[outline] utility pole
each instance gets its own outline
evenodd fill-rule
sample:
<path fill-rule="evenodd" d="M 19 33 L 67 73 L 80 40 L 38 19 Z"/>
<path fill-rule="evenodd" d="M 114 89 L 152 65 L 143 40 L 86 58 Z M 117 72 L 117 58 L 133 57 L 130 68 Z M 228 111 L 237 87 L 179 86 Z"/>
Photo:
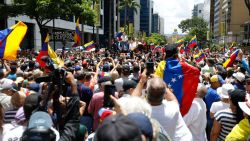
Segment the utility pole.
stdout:
<path fill-rule="evenodd" d="M 55 37 L 55 19 L 53 19 L 53 30 L 52 28 L 53 36 L 53 46 L 54 52 L 56 50 Z"/>

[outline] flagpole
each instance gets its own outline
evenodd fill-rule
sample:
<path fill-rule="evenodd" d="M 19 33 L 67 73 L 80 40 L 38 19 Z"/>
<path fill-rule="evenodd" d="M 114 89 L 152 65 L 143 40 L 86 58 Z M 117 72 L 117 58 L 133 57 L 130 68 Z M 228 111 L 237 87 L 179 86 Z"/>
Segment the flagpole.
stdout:
<path fill-rule="evenodd" d="M 54 52 L 56 50 L 55 47 L 56 49 L 55 40 L 55 36 L 54 31 L 55 33 L 54 29 L 55 31 L 55 19 L 53 19 L 53 44 Z"/>

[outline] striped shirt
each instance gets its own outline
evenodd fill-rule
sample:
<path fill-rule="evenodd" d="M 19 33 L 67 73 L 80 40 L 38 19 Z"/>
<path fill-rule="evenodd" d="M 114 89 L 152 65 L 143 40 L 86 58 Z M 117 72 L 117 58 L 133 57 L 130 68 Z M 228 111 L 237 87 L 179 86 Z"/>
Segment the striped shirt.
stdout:
<path fill-rule="evenodd" d="M 8 110 L 10 111 L 6 111 L 5 114 L 4 119 L 4 123 L 10 123 L 15 120 L 15 117 L 17 110 Z"/>
<path fill-rule="evenodd" d="M 236 114 L 231 112 L 232 111 L 225 110 L 224 110 L 217 112 L 215 115 L 215 120 L 219 122 L 221 126 L 220 133 L 218 137 L 217 141 L 224 141 L 226 137 L 231 131 L 236 124 L 237 124 L 236 118 Z"/>

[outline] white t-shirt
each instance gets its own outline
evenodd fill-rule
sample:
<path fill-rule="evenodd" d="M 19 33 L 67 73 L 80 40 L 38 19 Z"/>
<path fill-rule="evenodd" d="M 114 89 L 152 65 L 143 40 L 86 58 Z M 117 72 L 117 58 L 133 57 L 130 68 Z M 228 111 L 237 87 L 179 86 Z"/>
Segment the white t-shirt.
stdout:
<path fill-rule="evenodd" d="M 162 104 L 158 106 L 152 106 L 152 118 L 156 119 L 162 126 L 166 131 L 170 137 L 173 141 L 193 141 L 192 135 L 188 128 L 187 127 L 180 113 L 179 109 L 179 105 L 175 102 L 163 100 Z"/>
<path fill-rule="evenodd" d="M 201 99 L 199 98 L 195 98 L 193 101 L 189 111 L 188 112 L 183 118 L 187 126 L 191 132 L 193 136 L 193 141 L 205 141 L 207 140 L 206 133 L 206 126 L 207 122 L 206 115 L 206 106 L 205 102 Z"/>
<path fill-rule="evenodd" d="M 116 79 L 114 82 L 117 92 L 118 92 L 123 90 L 123 85 L 124 81 L 129 80 L 129 78 L 127 77 L 121 77 L 123 78 Z"/>
<path fill-rule="evenodd" d="M 225 103 L 221 101 L 217 101 L 219 102 L 214 102 L 211 107 L 210 112 L 215 114 L 217 112 L 221 110 L 224 110 L 229 108 L 230 106 L 230 104 L 229 103 Z"/>
<path fill-rule="evenodd" d="M 11 102 L 11 96 L 9 96 L 3 93 L 0 93 L 0 103 L 2 106 L 4 110 L 4 112 L 11 110 L 15 109 L 14 108 Z"/>

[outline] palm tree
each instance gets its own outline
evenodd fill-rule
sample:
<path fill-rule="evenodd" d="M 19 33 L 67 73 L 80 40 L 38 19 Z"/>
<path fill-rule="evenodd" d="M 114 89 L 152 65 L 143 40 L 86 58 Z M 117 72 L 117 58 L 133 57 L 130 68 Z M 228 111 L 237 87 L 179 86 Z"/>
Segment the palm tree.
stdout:
<path fill-rule="evenodd" d="M 127 10 L 129 9 L 133 10 L 133 12 L 137 13 L 137 11 L 138 13 L 137 8 L 140 8 L 140 4 L 134 0 L 121 0 L 119 4 L 119 9 L 121 10 L 119 11 L 124 10 L 124 31 L 126 31 L 127 19 Z"/>

